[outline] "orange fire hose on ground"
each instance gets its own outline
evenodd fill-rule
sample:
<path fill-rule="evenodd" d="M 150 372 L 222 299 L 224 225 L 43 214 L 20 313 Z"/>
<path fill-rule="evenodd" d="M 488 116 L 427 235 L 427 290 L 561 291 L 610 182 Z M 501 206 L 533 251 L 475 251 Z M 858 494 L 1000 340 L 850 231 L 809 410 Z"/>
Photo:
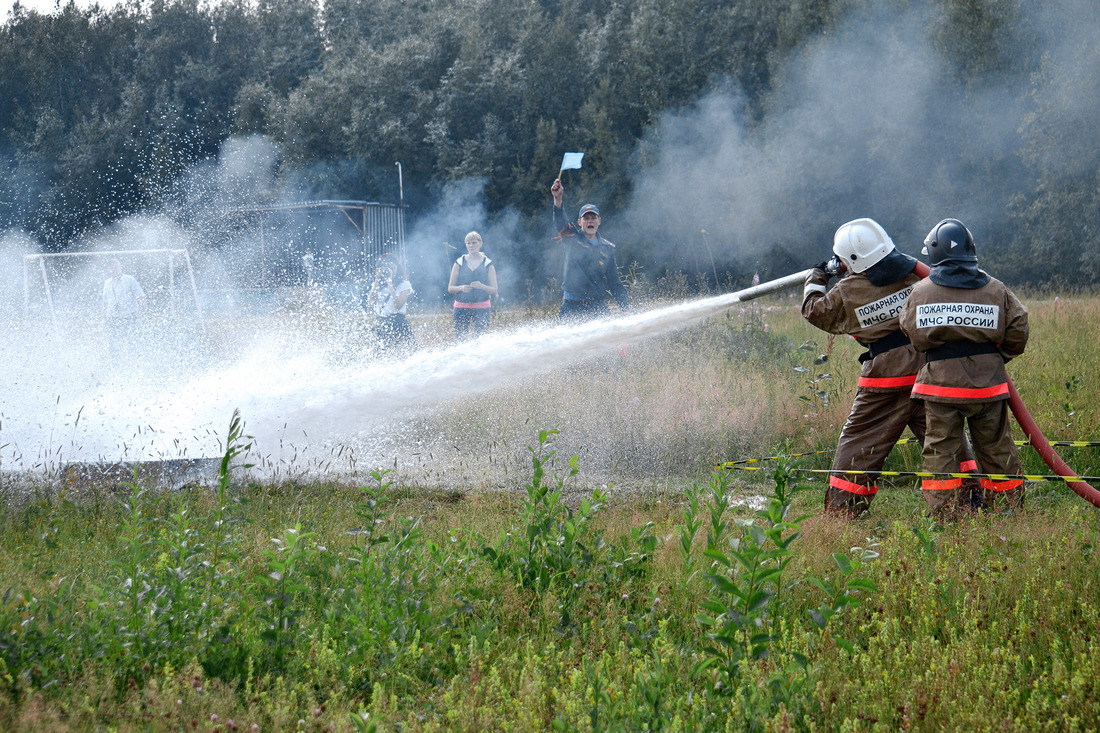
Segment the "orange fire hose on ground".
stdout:
<path fill-rule="evenodd" d="M 1076 477 L 1076 473 L 1063 461 L 1039 429 L 1023 402 L 1014 384 L 1009 378 L 1009 406 L 1029 441 L 1046 463 L 1056 474 L 1065 478 L 1068 486 L 1077 494 L 1095 506 L 1100 507 L 1100 492 L 1086 482 L 1069 480 Z"/>

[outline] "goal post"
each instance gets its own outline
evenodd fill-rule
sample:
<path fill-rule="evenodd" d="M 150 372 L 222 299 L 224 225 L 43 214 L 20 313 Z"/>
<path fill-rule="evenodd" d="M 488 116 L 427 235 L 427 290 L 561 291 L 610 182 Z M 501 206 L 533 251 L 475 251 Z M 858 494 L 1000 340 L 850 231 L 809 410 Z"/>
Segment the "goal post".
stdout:
<path fill-rule="evenodd" d="M 51 266 L 63 263 L 77 263 L 83 260 L 110 259 L 131 260 L 135 257 L 150 259 L 163 259 L 164 265 L 157 265 L 154 269 L 158 281 L 164 282 L 169 292 L 173 294 L 184 288 L 188 291 L 200 329 L 205 334 L 205 323 L 188 249 L 146 249 L 142 250 L 100 250 L 96 251 L 28 254 L 23 255 L 24 321 L 29 320 L 31 312 L 32 294 L 36 284 L 40 283 L 41 291 L 50 320 L 56 327 L 58 320 L 59 303 L 54 290 L 56 275 L 51 275 Z M 98 277 L 95 282 L 101 287 L 103 279 Z M 99 287 L 93 291 L 98 301 Z M 180 280 L 185 275 L 185 284 Z"/>

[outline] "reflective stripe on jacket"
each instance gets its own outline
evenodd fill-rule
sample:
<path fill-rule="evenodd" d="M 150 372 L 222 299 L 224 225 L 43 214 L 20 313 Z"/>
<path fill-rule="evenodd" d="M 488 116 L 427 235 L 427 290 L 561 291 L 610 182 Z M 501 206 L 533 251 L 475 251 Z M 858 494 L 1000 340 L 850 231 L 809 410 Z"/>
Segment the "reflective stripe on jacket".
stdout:
<path fill-rule="evenodd" d="M 901 315 L 901 326 L 919 351 L 926 352 L 959 342 L 996 345 L 992 353 L 981 353 L 927 361 L 918 374 L 913 390 L 913 397 L 942 403 L 989 402 L 1009 399 L 1008 379 L 1004 364 L 1006 360 L 1023 353 L 1029 334 L 1027 310 L 1007 287 L 997 279 L 991 277 L 989 282 L 979 288 L 967 289 L 942 286 L 925 279 L 915 286 Z"/>

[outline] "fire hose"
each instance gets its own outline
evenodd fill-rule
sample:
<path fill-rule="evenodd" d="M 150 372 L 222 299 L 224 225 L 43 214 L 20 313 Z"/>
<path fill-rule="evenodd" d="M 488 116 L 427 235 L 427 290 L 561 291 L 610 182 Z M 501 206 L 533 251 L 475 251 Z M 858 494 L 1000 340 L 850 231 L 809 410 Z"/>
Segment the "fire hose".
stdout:
<path fill-rule="evenodd" d="M 1024 403 L 1010 377 L 1008 381 L 1009 395 L 1009 406 L 1020 427 L 1047 466 L 1059 476 L 1065 479 L 1065 483 L 1077 494 L 1096 507 L 1100 507 L 1100 492 L 1085 481 L 1077 480 L 1077 475 L 1061 458 L 1039 428 Z M 803 271 L 745 289 L 734 294 L 738 301 L 742 302 L 801 285 L 812 270 Z M 922 278 L 928 277 L 929 267 L 923 263 L 918 262 L 913 271 Z"/>

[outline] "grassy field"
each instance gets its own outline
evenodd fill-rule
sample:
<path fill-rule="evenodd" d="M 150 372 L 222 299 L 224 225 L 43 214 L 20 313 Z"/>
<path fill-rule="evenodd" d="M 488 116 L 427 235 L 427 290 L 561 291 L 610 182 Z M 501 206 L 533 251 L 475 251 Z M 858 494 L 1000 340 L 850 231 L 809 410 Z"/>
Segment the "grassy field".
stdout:
<path fill-rule="evenodd" d="M 820 516 L 823 482 L 803 469 L 828 467 L 828 453 L 754 464 L 764 470 L 712 472 L 715 461 L 826 450 L 834 444 L 855 388 L 857 346 L 848 338 L 831 341 L 802 322 L 790 301 L 775 299 L 636 346 L 614 358 L 504 386 L 471 405 L 454 405 L 414 418 L 405 435 L 462 435 L 462 449 L 413 481 L 389 466 L 376 466 L 363 486 L 304 480 L 259 486 L 239 478 L 249 439 L 237 420 L 217 484 L 168 492 L 135 482 L 78 492 L 52 483 L 7 496 L 0 512 L 0 728 L 7 730 L 215 731 L 662 730 L 866 731 L 925 730 L 1085 731 L 1100 728 L 1100 592 L 1092 554 L 1100 541 L 1100 513 L 1057 481 L 1029 483 L 1026 510 L 939 526 L 926 519 L 915 478 L 886 480 L 867 518 L 849 524 Z M 1026 299 L 1033 329 L 1028 354 L 1009 366 L 1021 394 L 1050 440 L 1100 439 L 1095 385 L 1100 384 L 1100 299 Z M 1062 454 L 1081 475 L 1100 474 L 1097 448 L 1071 448 Z M 918 469 L 919 450 L 906 444 L 892 455 L 887 468 Z M 1028 448 L 1021 449 L 1026 473 L 1050 473 Z"/>

